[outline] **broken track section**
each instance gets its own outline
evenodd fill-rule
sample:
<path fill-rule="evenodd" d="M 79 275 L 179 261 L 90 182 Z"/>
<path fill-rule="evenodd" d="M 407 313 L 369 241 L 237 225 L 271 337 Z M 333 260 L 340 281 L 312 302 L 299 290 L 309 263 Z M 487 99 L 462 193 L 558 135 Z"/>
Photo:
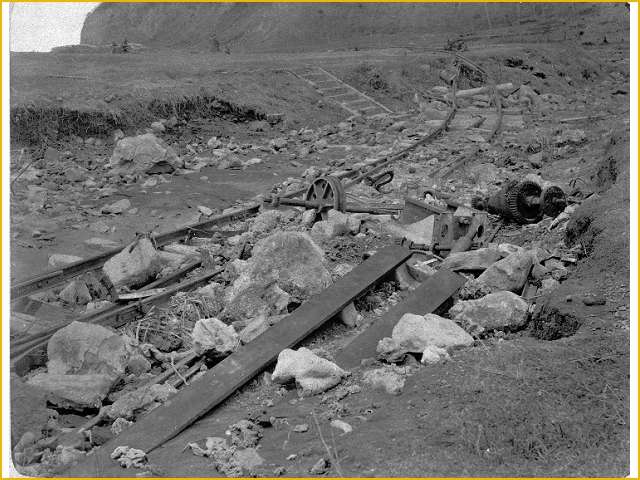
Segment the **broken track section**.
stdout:
<path fill-rule="evenodd" d="M 164 407 L 156 409 L 136 423 L 134 427 L 122 433 L 117 439 L 117 444 L 124 444 L 148 453 L 190 426 L 272 363 L 283 349 L 293 347 L 335 316 L 356 297 L 411 256 L 411 251 L 400 247 L 389 247 L 361 264 L 322 293 L 310 299 L 289 316 L 270 328 L 252 342 L 228 357 L 211 370 L 196 384 L 180 393 Z M 106 444 L 86 459 L 88 464 L 82 463 L 68 473 L 72 474 L 91 471 L 110 460 L 111 444 Z"/>

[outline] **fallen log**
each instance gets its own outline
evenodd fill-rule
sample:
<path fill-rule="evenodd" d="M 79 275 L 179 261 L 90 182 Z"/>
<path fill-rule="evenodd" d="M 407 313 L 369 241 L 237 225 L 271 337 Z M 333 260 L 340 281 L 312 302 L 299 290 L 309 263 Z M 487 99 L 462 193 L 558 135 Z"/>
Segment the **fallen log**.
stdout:
<path fill-rule="evenodd" d="M 148 453 L 176 436 L 213 409 L 275 361 L 282 350 L 295 346 L 334 317 L 357 296 L 409 258 L 413 253 L 404 248 L 394 246 L 385 248 L 365 261 L 324 291 L 310 299 L 292 313 L 270 328 L 255 339 L 232 354 L 205 373 L 199 381 L 180 391 L 163 406 L 157 408 L 147 414 L 113 440 L 103 445 L 92 454 L 66 472 L 67 476 L 83 476 L 103 469 L 105 465 L 114 465 L 109 456 L 117 445 L 126 445 Z"/>

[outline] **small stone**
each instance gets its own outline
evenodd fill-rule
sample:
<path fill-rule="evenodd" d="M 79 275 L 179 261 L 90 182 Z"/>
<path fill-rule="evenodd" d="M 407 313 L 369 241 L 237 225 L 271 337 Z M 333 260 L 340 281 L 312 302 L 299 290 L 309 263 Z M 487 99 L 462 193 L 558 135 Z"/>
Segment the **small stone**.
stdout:
<path fill-rule="evenodd" d="M 50 267 L 56 267 L 63 266 L 78 262 L 83 260 L 83 258 L 78 256 L 62 254 L 54 254 L 49 257 L 48 263 Z"/>
<path fill-rule="evenodd" d="M 111 204 L 103 206 L 101 212 L 107 214 L 120 214 L 127 210 L 131 208 L 131 202 L 127 199 L 122 199 Z"/>
<path fill-rule="evenodd" d="M 277 383 L 286 384 L 293 380 L 300 386 L 303 394 L 313 395 L 324 391 L 336 385 L 349 374 L 332 362 L 316 355 L 308 349 L 302 347 L 297 350 L 285 349 L 279 354 L 276 366 L 272 375 L 272 380 Z"/>
<path fill-rule="evenodd" d="M 330 422 L 331 426 L 338 429 L 343 431 L 344 434 L 352 433 L 353 429 L 349 423 L 348 425 L 348 423 L 338 419 L 335 419 Z"/>
<path fill-rule="evenodd" d="M 310 473 L 316 475 L 320 475 L 324 474 L 328 471 L 329 467 L 330 466 L 328 461 L 323 458 L 319 459 L 310 470 Z"/>
<path fill-rule="evenodd" d="M 384 367 L 364 372 L 363 381 L 367 384 L 371 385 L 373 388 L 382 389 L 392 395 L 398 395 L 402 393 L 404 387 L 405 381 L 404 377 L 391 368 L 389 367 Z"/>
<path fill-rule="evenodd" d="M 303 433 L 308 431 L 309 429 L 309 428 L 308 424 L 299 424 L 294 426 L 293 431 L 297 433 Z"/>
<path fill-rule="evenodd" d="M 211 216 L 214 212 L 213 210 L 205 206 L 199 206 L 197 207 L 200 213 L 206 216 Z"/>
<path fill-rule="evenodd" d="M 74 280 L 69 284 L 60 292 L 59 297 L 63 302 L 69 305 L 85 305 L 92 300 L 91 294 L 85 282 L 81 280 Z"/>

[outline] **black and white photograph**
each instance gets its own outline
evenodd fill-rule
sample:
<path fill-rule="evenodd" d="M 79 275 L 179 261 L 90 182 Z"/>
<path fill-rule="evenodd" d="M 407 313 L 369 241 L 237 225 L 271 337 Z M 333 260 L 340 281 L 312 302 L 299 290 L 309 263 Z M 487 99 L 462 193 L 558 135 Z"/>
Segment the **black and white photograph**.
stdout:
<path fill-rule="evenodd" d="M 2 3 L 3 99 L 3 477 L 118 477 L 637 477 L 637 299 L 638 295 L 637 3 L 336 3 L 6 2 Z"/>

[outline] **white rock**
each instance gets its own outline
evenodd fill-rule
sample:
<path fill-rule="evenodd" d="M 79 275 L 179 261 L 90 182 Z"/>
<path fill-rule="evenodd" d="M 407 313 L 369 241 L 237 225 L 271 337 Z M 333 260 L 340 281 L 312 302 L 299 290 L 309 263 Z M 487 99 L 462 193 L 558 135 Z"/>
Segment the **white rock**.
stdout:
<path fill-rule="evenodd" d="M 474 336 L 478 336 L 486 331 L 519 328 L 526 324 L 528 311 L 528 303 L 519 296 L 509 291 L 501 291 L 484 296 L 477 300 L 460 301 L 449 310 L 453 320 Z"/>
<path fill-rule="evenodd" d="M 423 316 L 407 313 L 402 316 L 392 331 L 392 336 L 382 339 L 379 343 L 377 349 L 379 356 L 392 362 L 400 360 L 406 353 L 422 353 L 429 347 L 436 347 L 446 349 L 452 349 L 471 345 L 475 342 L 472 337 L 454 322 L 434 314 L 427 314 Z"/>
<path fill-rule="evenodd" d="M 63 266 L 83 260 L 83 258 L 78 256 L 62 254 L 54 254 L 49 257 L 48 262 L 49 266 L 54 267 Z"/>
<path fill-rule="evenodd" d="M 85 305 L 91 301 L 92 299 L 90 292 L 85 282 L 77 278 L 70 283 L 60 292 L 59 297 L 62 301 L 69 305 Z"/>
<path fill-rule="evenodd" d="M 288 383 L 293 380 L 302 390 L 303 394 L 311 395 L 323 392 L 336 385 L 344 378 L 349 375 L 349 372 L 344 371 L 334 363 L 318 356 L 306 348 L 302 347 L 297 350 L 285 349 L 279 354 L 277 363 L 274 371 L 272 375 L 272 381 L 283 384 Z"/>
<path fill-rule="evenodd" d="M 421 359 L 421 363 L 425 365 L 430 364 L 434 364 L 439 362 L 443 359 L 449 359 L 449 354 L 447 350 L 443 348 L 431 345 L 427 347 L 423 352 Z"/>
<path fill-rule="evenodd" d="M 195 325 L 191 334 L 194 349 L 197 353 L 201 354 L 212 350 L 220 354 L 227 354 L 233 352 L 239 345 L 239 338 L 233 326 L 226 324 L 215 318 L 197 320 Z"/>
<path fill-rule="evenodd" d="M 488 287 L 493 291 L 520 291 L 523 287 L 527 279 L 533 264 L 533 257 L 529 251 L 511 253 L 509 256 L 493 264 L 480 275 L 477 280 Z"/>
<path fill-rule="evenodd" d="M 351 433 L 353 430 L 352 426 L 346 422 L 343 421 L 338 419 L 335 419 L 330 422 L 331 426 L 340 430 L 345 434 Z"/>
<path fill-rule="evenodd" d="M 111 204 L 103 206 L 101 212 L 107 214 L 120 214 L 127 210 L 131 207 L 131 202 L 127 199 L 122 199 Z"/>
<path fill-rule="evenodd" d="M 142 284 L 152 278 L 159 272 L 162 267 L 162 259 L 148 238 L 143 238 L 134 242 L 125 248 L 106 262 L 103 267 L 103 272 L 107 276 L 114 286 L 130 286 Z"/>
<path fill-rule="evenodd" d="M 363 381 L 374 388 L 383 390 L 392 395 L 398 395 L 402 393 L 404 387 L 405 381 L 404 377 L 391 368 L 389 367 L 384 367 L 364 372 Z"/>
<path fill-rule="evenodd" d="M 199 206 L 197 207 L 200 212 L 201 213 L 206 216 L 210 216 L 213 214 L 213 210 L 205 206 Z"/>

